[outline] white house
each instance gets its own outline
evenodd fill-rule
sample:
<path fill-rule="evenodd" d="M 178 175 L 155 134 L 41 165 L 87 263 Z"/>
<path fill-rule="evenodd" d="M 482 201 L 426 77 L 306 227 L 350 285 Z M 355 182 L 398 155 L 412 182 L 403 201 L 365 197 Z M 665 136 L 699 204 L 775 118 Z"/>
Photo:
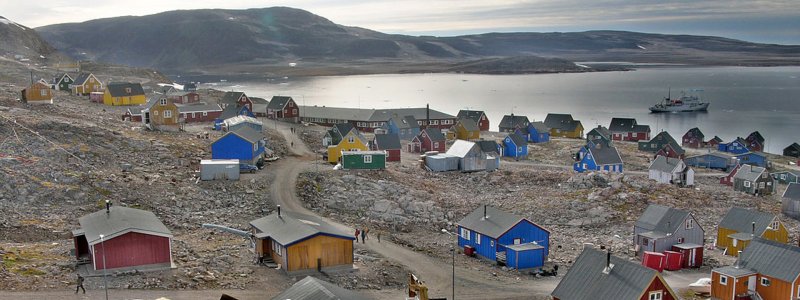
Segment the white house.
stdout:
<path fill-rule="evenodd" d="M 681 159 L 675 158 L 671 158 L 658 155 L 649 167 L 649 178 L 660 183 L 669 184 L 675 184 L 681 186 L 690 186 L 694 185 L 694 173 L 693 169 L 687 166 Z"/>

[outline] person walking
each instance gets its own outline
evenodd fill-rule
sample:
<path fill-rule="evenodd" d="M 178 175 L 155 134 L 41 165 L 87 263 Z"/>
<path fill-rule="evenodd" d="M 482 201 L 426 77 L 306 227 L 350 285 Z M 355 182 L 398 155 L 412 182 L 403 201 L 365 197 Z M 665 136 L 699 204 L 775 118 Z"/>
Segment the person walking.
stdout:
<path fill-rule="evenodd" d="M 362 230 L 361 232 L 361 236 L 362 244 L 366 242 L 365 241 L 366 234 L 365 230 Z"/>
<path fill-rule="evenodd" d="M 370 232 L 369 228 L 365 228 L 365 238 L 368 238 L 369 230 Z"/>
<path fill-rule="evenodd" d="M 358 240 L 360 232 L 358 228 L 356 228 L 355 233 L 355 239 L 357 243 L 358 241 Z"/>
<path fill-rule="evenodd" d="M 380 244 L 381 237 L 381 233 L 380 229 L 377 233 L 377 240 Z"/>
<path fill-rule="evenodd" d="M 86 292 L 83 284 L 84 282 L 84 277 L 83 277 L 79 274 L 77 274 L 77 284 L 75 294 L 77 294 L 79 289 L 82 289 L 84 295 Z"/>

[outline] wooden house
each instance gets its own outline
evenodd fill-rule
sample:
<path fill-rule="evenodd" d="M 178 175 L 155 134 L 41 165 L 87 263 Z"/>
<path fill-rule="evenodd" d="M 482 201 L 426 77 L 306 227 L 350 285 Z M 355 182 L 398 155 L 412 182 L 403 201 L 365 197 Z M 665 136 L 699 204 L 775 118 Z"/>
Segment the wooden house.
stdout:
<path fill-rule="evenodd" d="M 352 234 L 343 232 L 321 219 L 314 216 L 290 212 L 283 212 L 279 206 L 277 212 L 250 222 L 251 232 L 256 239 L 255 252 L 259 257 L 271 259 L 280 265 L 281 269 L 291 274 L 301 271 L 319 270 L 324 271 L 339 269 L 352 269 L 353 261 L 353 242 L 354 238 Z"/>
<path fill-rule="evenodd" d="M 103 104 L 111 106 L 122 106 L 141 105 L 146 103 L 147 99 L 141 84 L 137 83 L 121 82 L 113 82 L 108 84 L 103 97 Z"/>
<path fill-rule="evenodd" d="M 178 108 L 172 101 L 172 100 L 162 95 L 153 95 L 142 108 L 141 112 L 143 125 L 150 130 L 175 131 L 179 130 L 179 115 Z"/>
<path fill-rule="evenodd" d="M 699 168 L 717 169 L 719 170 L 728 171 L 735 167 L 738 163 L 735 157 L 729 154 L 725 153 L 715 152 L 687 157 L 683 160 L 687 165 L 692 167 Z"/>
<path fill-rule="evenodd" d="M 800 145 L 796 142 L 795 142 L 783 149 L 783 155 L 786 156 L 800 158 Z"/>
<path fill-rule="evenodd" d="M 69 74 L 65 73 L 62 73 L 58 74 L 52 79 L 51 86 L 52 89 L 64 91 L 70 91 L 70 85 L 73 84 L 74 80 Z"/>
<path fill-rule="evenodd" d="M 597 171 L 605 171 L 623 173 L 623 162 L 616 148 L 601 143 L 597 144 L 582 146 L 575 157 L 576 161 L 573 165 L 573 169 L 578 172 Z"/>
<path fill-rule="evenodd" d="M 596 127 L 589 131 L 586 135 L 586 139 L 587 141 L 599 139 L 603 139 L 609 141 L 613 140 L 612 139 L 612 133 L 606 128 L 600 125 Z"/>
<path fill-rule="evenodd" d="M 506 136 L 503 140 L 504 156 L 519 159 L 520 157 L 525 158 L 528 154 L 527 143 L 524 137 L 520 135 L 515 133 L 511 133 Z"/>
<path fill-rule="evenodd" d="M 170 99 L 177 104 L 187 104 L 196 103 L 200 101 L 200 97 L 198 93 L 191 91 L 182 91 L 173 89 L 165 93 L 166 97 Z"/>
<path fill-rule="evenodd" d="M 733 186 L 735 191 L 739 191 L 754 195 L 769 195 L 774 192 L 776 183 L 774 178 L 770 176 L 765 168 L 744 164 L 743 163 L 733 178 L 734 184 Z"/>
<path fill-rule="evenodd" d="M 279 119 L 286 120 L 294 122 L 298 122 L 300 117 L 299 108 L 295 101 L 291 97 L 285 96 L 273 96 L 266 108 L 267 110 L 267 118 L 274 119 Z"/>
<path fill-rule="evenodd" d="M 53 97 L 52 92 L 49 86 L 41 83 L 42 82 L 35 82 L 21 91 L 21 101 L 25 103 L 46 103 L 53 104 Z"/>
<path fill-rule="evenodd" d="M 778 217 L 772 214 L 763 212 L 736 207 L 732 207 L 719 223 L 716 243 L 716 247 L 724 249 L 726 254 L 732 256 L 738 256 L 739 251 L 743 251 L 754 238 L 761 238 L 782 243 L 788 243 L 788 231 Z"/>
<path fill-rule="evenodd" d="M 644 125 L 638 124 L 635 118 L 612 118 L 610 125 L 608 128 L 612 135 L 612 140 L 617 141 L 642 141 L 649 140 L 651 131 L 649 125 Z"/>
<path fill-rule="evenodd" d="M 95 92 L 101 92 L 104 90 L 102 82 L 98 79 L 91 73 L 80 73 L 75 79 L 71 86 L 72 93 L 78 95 L 89 95 Z"/>
<path fill-rule="evenodd" d="M 629 260 L 612 256 L 610 252 L 606 252 L 589 247 L 585 247 L 583 251 L 577 258 L 568 272 L 559 283 L 551 294 L 554 300 L 588 300 L 592 299 L 639 300 L 676 300 L 681 298 L 672 290 L 659 272 Z"/>
<path fill-rule="evenodd" d="M 221 107 L 217 104 L 213 104 L 197 103 L 198 104 L 184 105 L 178 107 L 180 118 L 183 123 L 212 122 L 220 117 L 222 113 Z"/>
<path fill-rule="evenodd" d="M 329 163 L 334 164 L 338 163 L 341 155 L 342 151 L 368 151 L 369 147 L 368 145 L 369 141 L 360 133 L 354 129 L 343 135 L 341 141 L 334 145 L 330 145 L 327 147 L 328 161 Z"/>
<path fill-rule="evenodd" d="M 683 147 L 694 148 L 701 148 L 705 146 L 704 141 L 704 135 L 699 128 L 695 127 L 690 129 L 683 135 L 681 144 Z"/>
<path fill-rule="evenodd" d="M 762 152 L 745 152 L 747 153 L 736 154 L 734 156 L 740 164 L 745 164 L 757 166 L 764 168 L 766 168 L 770 165 L 766 155 Z"/>
<path fill-rule="evenodd" d="M 462 172 L 468 172 L 483 171 L 487 170 L 488 158 L 486 154 L 482 150 L 480 146 L 473 142 L 461 140 L 456 140 L 447 151 L 446 154 L 458 158 L 458 169 Z"/>
<path fill-rule="evenodd" d="M 545 126 L 543 122 L 529 122 L 527 129 L 527 141 L 534 143 L 540 143 L 549 142 L 550 138 L 550 129 Z"/>
<path fill-rule="evenodd" d="M 800 171 L 790 170 L 786 170 L 788 171 L 784 171 L 774 172 L 770 174 L 777 182 L 784 184 L 796 183 L 800 183 Z"/>
<path fill-rule="evenodd" d="M 583 135 L 584 128 L 580 121 L 574 120 L 571 114 L 559 114 L 549 113 L 546 117 L 544 123 L 546 127 L 550 128 L 550 137 L 581 138 Z"/>
<path fill-rule="evenodd" d="M 790 183 L 787 188 L 784 192 L 782 196 L 782 211 L 785 215 L 800 221 L 800 183 Z"/>
<path fill-rule="evenodd" d="M 527 116 L 519 116 L 513 114 L 509 115 L 505 115 L 501 120 L 499 127 L 499 132 L 506 133 L 513 133 L 520 129 L 526 128 L 530 122 Z"/>
<path fill-rule="evenodd" d="M 386 151 L 342 151 L 340 157 L 342 170 L 349 170 L 354 169 L 361 170 L 381 170 L 386 169 L 387 153 Z"/>
<path fill-rule="evenodd" d="M 444 136 L 440 130 L 432 128 L 427 128 L 421 131 L 417 136 L 413 138 L 407 146 L 410 153 L 423 153 L 431 151 L 445 152 L 446 140 Z"/>
<path fill-rule="evenodd" d="M 270 300 L 357 300 L 367 300 L 371 299 L 353 291 L 338 286 L 338 285 L 307 275 L 304 279 L 300 280 Z"/>
<path fill-rule="evenodd" d="M 460 119 L 466 118 L 470 119 L 476 123 L 480 131 L 489 131 L 490 127 L 490 123 L 488 118 L 484 112 L 485 111 L 467 110 L 460 110 L 455 118 Z"/>
<path fill-rule="evenodd" d="M 680 186 L 694 186 L 694 170 L 686 165 L 681 159 L 675 158 L 671 158 L 659 155 L 650 165 L 648 169 L 649 178 L 663 184 L 674 184 Z"/>
<path fill-rule="evenodd" d="M 250 99 L 245 93 L 241 92 L 236 92 L 230 91 L 225 93 L 219 101 L 220 107 L 224 110 L 230 106 L 239 107 L 247 106 L 248 111 L 253 112 L 253 103 Z"/>
<path fill-rule="evenodd" d="M 663 149 L 666 145 L 670 144 L 673 149 L 681 148 L 672 136 L 666 131 L 662 131 L 650 140 L 648 141 L 642 141 L 638 142 L 638 150 L 641 151 L 656 153 Z"/>
<path fill-rule="evenodd" d="M 747 146 L 750 151 L 764 151 L 765 141 L 764 137 L 757 131 L 754 131 L 745 138 L 746 143 L 747 141 Z"/>
<path fill-rule="evenodd" d="M 141 123 L 142 121 L 142 110 L 143 106 L 134 106 L 136 107 L 131 107 L 127 108 L 125 113 L 124 113 L 122 117 L 123 121 L 128 121 L 132 122 Z"/>
<path fill-rule="evenodd" d="M 650 204 L 636 222 L 634 226 L 634 244 L 637 251 L 637 255 L 641 255 L 645 251 L 656 252 L 660 253 L 671 249 L 675 244 L 683 244 L 704 245 L 704 230 L 690 212 L 678 209 L 654 204 Z"/>
<path fill-rule="evenodd" d="M 263 98 L 255 97 L 250 97 L 250 99 L 253 103 L 253 114 L 257 117 L 266 117 L 267 115 L 267 106 L 269 105 L 269 101 Z"/>
<path fill-rule="evenodd" d="M 473 120 L 468 118 L 458 120 L 451 130 L 455 133 L 455 138 L 462 140 L 476 140 L 480 138 L 480 130 L 477 124 Z"/>
<path fill-rule="evenodd" d="M 327 131 L 325 136 L 323 137 L 322 144 L 325 147 L 339 144 L 345 136 L 352 131 L 355 131 L 357 135 L 357 129 L 350 123 L 340 123 L 334 125 Z"/>
<path fill-rule="evenodd" d="M 458 235 L 458 246 L 464 248 L 473 248 L 475 254 L 489 260 L 498 262 L 515 269 L 524 269 L 539 268 L 543 266 L 549 254 L 549 243 L 550 231 L 523 217 L 484 204 L 474 210 L 457 223 Z"/>
<path fill-rule="evenodd" d="M 706 148 L 717 149 L 718 149 L 719 145 L 719 144 L 723 143 L 723 140 L 717 136 L 714 136 L 713 138 L 709 140 L 704 143 Z"/>
<path fill-rule="evenodd" d="M 712 282 L 711 295 L 712 299 L 728 300 L 751 299 L 778 300 L 793 300 L 800 299 L 800 248 L 793 246 L 764 239 L 756 238 L 751 243 L 742 253 L 734 265 L 713 269 L 711 278 Z"/>
<path fill-rule="evenodd" d="M 741 166 L 742 165 L 738 164 L 730 170 L 726 175 L 721 177 L 720 180 L 720 184 L 731 186 L 735 185 L 734 184 L 734 177 L 741 167 Z"/>
<path fill-rule="evenodd" d="M 234 131 L 229 131 L 224 135 L 212 143 L 211 147 L 212 155 L 212 159 L 238 159 L 241 164 L 259 165 L 263 164 L 263 157 L 266 144 L 263 133 L 254 130 L 248 127 L 244 127 Z"/>
<path fill-rule="evenodd" d="M 222 126 L 225 120 L 231 118 L 238 116 L 245 116 L 255 118 L 255 114 L 248 108 L 250 106 L 244 105 L 240 106 L 234 105 L 229 105 L 224 107 L 222 111 L 217 118 L 214 119 L 214 130 L 222 130 Z"/>
<path fill-rule="evenodd" d="M 94 212 L 79 218 L 80 228 L 72 232 L 76 257 L 80 260 L 88 260 L 93 270 L 112 269 L 138 269 L 142 267 L 149 269 L 168 269 L 172 267 L 173 260 L 171 250 L 173 236 L 170 231 L 152 212 L 131 208 L 111 205 L 107 202 L 106 209 Z"/>
<path fill-rule="evenodd" d="M 685 150 L 681 146 L 676 143 L 670 142 L 663 146 L 660 150 L 656 152 L 656 156 L 662 156 L 671 158 L 682 159 L 685 157 Z"/>
<path fill-rule="evenodd" d="M 747 141 L 740 137 L 737 137 L 736 139 L 728 143 L 719 143 L 718 150 L 722 152 L 727 152 L 735 154 L 740 154 L 750 152 Z"/>
<path fill-rule="evenodd" d="M 402 117 L 393 117 L 388 120 L 381 128 L 385 130 L 389 134 L 394 134 L 398 135 L 401 140 L 411 140 L 420 133 L 420 126 L 417 120 L 412 116 L 406 116 Z"/>
<path fill-rule="evenodd" d="M 386 152 L 386 161 L 401 161 L 401 149 L 402 147 L 398 135 L 394 134 L 375 134 L 375 136 L 370 144 L 370 149 L 376 151 L 378 150 Z"/>

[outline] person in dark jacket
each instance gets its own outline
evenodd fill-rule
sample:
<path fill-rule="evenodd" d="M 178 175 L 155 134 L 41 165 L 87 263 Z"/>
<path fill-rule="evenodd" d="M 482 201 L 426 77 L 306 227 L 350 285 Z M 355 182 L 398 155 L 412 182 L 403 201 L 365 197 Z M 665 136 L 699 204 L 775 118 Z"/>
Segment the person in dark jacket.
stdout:
<path fill-rule="evenodd" d="M 84 277 L 83 277 L 79 274 L 77 274 L 77 284 L 75 293 L 77 294 L 79 289 L 82 289 L 84 294 L 86 293 L 85 289 L 83 285 L 84 281 Z"/>

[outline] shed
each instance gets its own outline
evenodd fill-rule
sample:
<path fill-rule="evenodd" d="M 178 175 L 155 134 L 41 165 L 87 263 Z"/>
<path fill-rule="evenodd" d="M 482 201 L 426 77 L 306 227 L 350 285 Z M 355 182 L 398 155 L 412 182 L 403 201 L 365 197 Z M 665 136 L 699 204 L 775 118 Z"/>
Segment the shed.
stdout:
<path fill-rule="evenodd" d="M 443 154 L 430 155 L 426 155 L 424 159 L 427 168 L 434 172 L 440 172 L 453 171 L 458 170 L 459 162 L 459 157 L 450 154 L 442 153 Z"/>
<path fill-rule="evenodd" d="M 800 220 L 800 183 L 790 183 L 787 188 L 784 192 L 782 196 L 782 212 L 786 215 L 797 220 Z"/>
<path fill-rule="evenodd" d="M 724 171 L 729 171 L 735 167 L 738 163 L 735 157 L 727 153 L 715 152 L 705 154 L 700 155 L 685 157 L 684 162 L 689 166 L 703 168 L 723 170 Z"/>
<path fill-rule="evenodd" d="M 684 163 L 681 159 L 675 158 L 671 158 L 659 155 L 650 165 L 648 170 L 649 178 L 663 184 L 673 184 L 681 186 L 694 186 L 694 171 Z"/>
<path fill-rule="evenodd" d="M 456 140 L 452 146 L 448 149 L 446 153 L 455 156 L 459 158 L 459 170 L 463 172 L 483 171 L 486 170 L 487 160 L 486 156 L 477 144 L 468 141 L 460 140 Z"/>
<path fill-rule="evenodd" d="M 500 164 L 500 158 L 503 152 L 501 147 L 498 143 L 494 141 L 484 140 L 474 142 L 479 146 L 486 156 L 487 160 L 487 170 L 494 170 L 499 168 Z"/>
<path fill-rule="evenodd" d="M 672 251 L 681 252 L 683 256 L 682 268 L 697 268 L 702 266 L 703 262 L 703 245 L 696 244 L 692 243 L 683 243 L 681 244 L 676 244 L 672 246 Z"/>
<path fill-rule="evenodd" d="M 50 87 L 40 82 L 35 82 L 21 91 L 21 101 L 27 103 L 46 103 L 53 104 L 53 96 Z"/>
<path fill-rule="evenodd" d="M 540 267 L 544 265 L 545 259 L 544 247 L 535 242 L 520 244 L 506 246 L 506 266 L 519 270 L 524 269 L 528 269 Z"/>
<path fill-rule="evenodd" d="M 361 295 L 353 291 L 345 289 L 329 282 L 310 276 L 308 276 L 303 279 L 295 283 L 290 287 L 270 300 L 366 300 L 370 298 Z"/>
<path fill-rule="evenodd" d="M 108 202 L 105 209 L 78 218 L 80 229 L 73 231 L 73 236 L 76 257 L 80 259 L 89 259 L 94 270 L 148 267 L 148 269 L 171 268 L 172 264 L 171 244 L 173 236 L 170 231 L 152 212 L 132 208 L 112 206 Z"/>
<path fill-rule="evenodd" d="M 525 157 L 528 155 L 527 143 L 525 137 L 515 133 L 510 133 L 504 138 L 503 143 L 505 151 L 503 156 L 516 158 Z"/>
<path fill-rule="evenodd" d="M 201 160 L 200 167 L 200 178 L 205 181 L 214 180 L 239 180 L 240 171 L 239 160 L 237 159 L 221 159 L 215 160 Z"/>
<path fill-rule="evenodd" d="M 346 170 L 353 169 L 381 170 L 386 168 L 386 160 L 387 156 L 386 151 L 341 151 L 341 156 L 342 168 Z"/>
<path fill-rule="evenodd" d="M 242 115 L 238 115 L 227 119 L 223 120 L 223 130 L 228 131 L 235 131 L 241 128 L 248 127 L 258 132 L 263 132 L 263 122 L 255 118 L 248 116 Z"/>
<path fill-rule="evenodd" d="M 642 265 L 646 267 L 650 268 L 659 272 L 663 272 L 666 260 L 666 255 L 662 253 L 656 252 L 645 251 L 642 255 Z"/>
<path fill-rule="evenodd" d="M 266 117 L 267 115 L 267 107 L 269 103 L 269 101 L 263 98 L 255 97 L 250 97 L 251 102 L 252 100 L 253 106 L 253 112 L 256 117 Z"/>

